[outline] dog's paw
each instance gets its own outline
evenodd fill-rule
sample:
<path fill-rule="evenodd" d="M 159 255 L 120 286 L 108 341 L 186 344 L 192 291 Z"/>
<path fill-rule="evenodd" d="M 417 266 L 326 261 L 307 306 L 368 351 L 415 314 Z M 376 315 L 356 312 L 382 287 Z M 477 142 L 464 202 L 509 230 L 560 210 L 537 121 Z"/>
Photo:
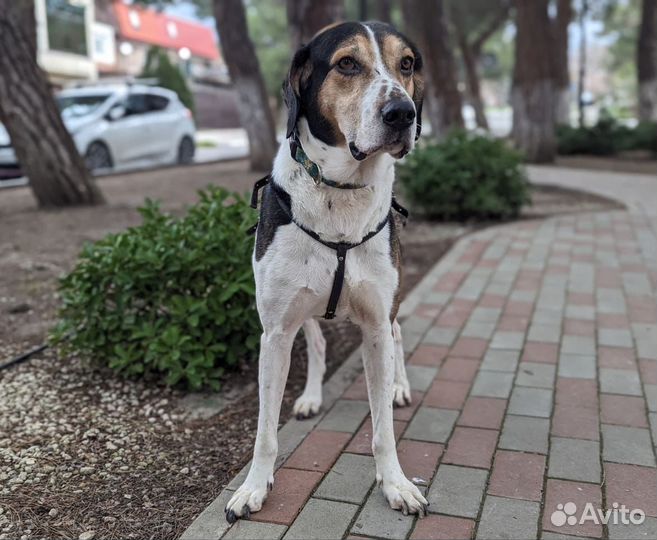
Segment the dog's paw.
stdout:
<path fill-rule="evenodd" d="M 391 508 L 397 510 L 401 510 L 404 515 L 413 514 L 417 514 L 423 518 L 427 513 L 428 502 L 417 487 L 402 474 L 388 480 L 384 479 L 381 483 L 383 493 Z"/>
<path fill-rule="evenodd" d="M 393 385 L 393 405 L 397 407 L 404 407 L 410 405 L 412 401 L 411 396 L 410 386 L 407 380 L 405 383 L 401 383 L 395 382 Z"/>
<path fill-rule="evenodd" d="M 273 476 L 264 487 L 254 487 L 244 483 L 234 494 L 224 509 L 227 522 L 231 524 L 241 518 L 248 519 L 252 513 L 260 510 L 266 498 L 268 491 L 272 489 L 273 485 Z"/>
<path fill-rule="evenodd" d="M 305 393 L 304 392 L 296 401 L 293 408 L 293 414 L 296 416 L 297 420 L 302 420 L 311 418 L 319 413 L 322 401 L 320 396 L 316 396 Z"/>

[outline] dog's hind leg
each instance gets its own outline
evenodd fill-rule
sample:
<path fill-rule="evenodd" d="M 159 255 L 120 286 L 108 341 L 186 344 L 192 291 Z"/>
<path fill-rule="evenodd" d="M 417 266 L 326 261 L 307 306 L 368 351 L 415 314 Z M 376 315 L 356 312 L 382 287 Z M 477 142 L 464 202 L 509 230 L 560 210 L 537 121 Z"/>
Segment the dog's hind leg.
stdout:
<path fill-rule="evenodd" d="M 363 358 L 373 425 L 372 449 L 375 460 L 377 482 L 381 485 L 384 495 L 393 509 L 399 509 L 405 514 L 426 514 L 427 501 L 416 486 L 405 477 L 398 459 L 393 428 L 393 391 L 395 360 L 395 344 L 393 339 L 391 323 L 386 320 L 384 323 L 363 326 Z"/>
<path fill-rule="evenodd" d="M 227 522 L 232 523 L 241 517 L 248 518 L 252 512 L 256 512 L 260 510 L 269 490 L 273 487 L 273 473 L 278 450 L 277 430 L 282 400 L 289 369 L 292 344 L 298 328 L 298 326 L 286 330 L 276 329 L 262 334 L 259 361 L 259 411 L 257 432 L 252 463 L 246 479 L 230 500 L 225 509 Z"/>
<path fill-rule="evenodd" d="M 326 348 L 326 341 L 323 335 L 318 321 L 313 318 L 308 318 L 303 325 L 304 333 L 307 345 L 308 367 L 306 384 L 303 393 L 296 401 L 294 405 L 293 412 L 297 419 L 301 420 L 313 417 L 319 412 L 322 401 L 322 386 L 323 378 L 326 368 L 325 362 Z"/>
<path fill-rule="evenodd" d="M 411 404 L 411 396 L 410 385 L 407 376 L 405 366 L 405 357 L 403 347 L 401 328 L 396 318 L 392 324 L 392 330 L 395 352 L 395 376 L 393 386 L 393 402 L 395 406 L 403 407 Z"/>

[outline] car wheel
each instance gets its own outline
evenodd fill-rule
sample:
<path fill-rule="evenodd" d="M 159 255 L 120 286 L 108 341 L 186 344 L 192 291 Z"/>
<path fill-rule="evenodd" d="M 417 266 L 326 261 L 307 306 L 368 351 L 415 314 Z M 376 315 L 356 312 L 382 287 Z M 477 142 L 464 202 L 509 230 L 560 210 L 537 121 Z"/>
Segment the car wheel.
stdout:
<path fill-rule="evenodd" d="M 192 163 L 194 158 L 195 152 L 195 146 L 194 142 L 191 137 L 185 136 L 181 141 L 179 145 L 178 152 L 178 164 L 188 164 Z"/>
<path fill-rule="evenodd" d="M 91 171 L 95 171 L 103 169 L 110 169 L 113 165 L 111 154 L 107 146 L 101 142 L 93 142 L 88 148 L 84 157 L 87 168 Z"/>

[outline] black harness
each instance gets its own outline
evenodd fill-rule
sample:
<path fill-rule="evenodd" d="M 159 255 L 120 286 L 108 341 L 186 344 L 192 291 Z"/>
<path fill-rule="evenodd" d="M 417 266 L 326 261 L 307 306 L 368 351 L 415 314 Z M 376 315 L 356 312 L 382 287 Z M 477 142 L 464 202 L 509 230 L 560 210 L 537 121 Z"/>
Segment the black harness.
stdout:
<path fill-rule="evenodd" d="M 365 243 L 385 228 L 392 218 L 391 210 L 384 219 L 378 224 L 376 228 L 368 233 L 358 243 L 342 242 L 331 242 L 324 240 L 316 233 L 294 219 L 289 202 L 289 196 L 279 185 L 274 182 L 271 173 L 255 182 L 251 198 L 251 208 L 258 209 L 258 194 L 261 189 L 269 184 L 281 209 L 296 226 L 313 239 L 336 252 L 337 260 L 337 265 L 324 319 L 334 319 L 344 282 L 346 256 L 348 251 Z M 310 160 L 303 150 L 295 130 L 290 140 L 290 149 L 292 157 L 305 168 L 317 185 L 321 183 L 337 189 L 360 189 L 368 186 L 359 184 L 340 183 L 324 178 L 318 166 Z M 408 211 L 398 203 L 393 195 L 391 201 L 391 207 L 405 218 L 409 215 Z M 257 230 L 258 222 L 248 231 L 251 235 Z"/>

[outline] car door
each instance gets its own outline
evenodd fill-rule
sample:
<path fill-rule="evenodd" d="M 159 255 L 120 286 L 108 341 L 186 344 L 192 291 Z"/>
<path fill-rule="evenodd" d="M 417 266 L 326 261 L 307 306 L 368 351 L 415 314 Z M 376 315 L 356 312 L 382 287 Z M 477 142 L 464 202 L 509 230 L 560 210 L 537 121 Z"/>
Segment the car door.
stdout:
<path fill-rule="evenodd" d="M 147 102 L 149 110 L 147 117 L 153 133 L 151 142 L 153 150 L 158 158 L 163 158 L 166 154 L 170 153 L 172 148 L 177 145 L 176 136 L 177 128 L 176 124 L 178 116 L 172 109 L 170 98 L 160 93 L 150 93 L 147 97 Z"/>
<path fill-rule="evenodd" d="M 125 109 L 124 116 L 109 123 L 105 136 L 113 154 L 115 164 L 126 163 L 148 158 L 154 154 L 156 146 L 153 141 L 154 133 L 148 120 L 149 106 L 148 94 L 144 92 L 130 92 L 121 104 Z"/>

